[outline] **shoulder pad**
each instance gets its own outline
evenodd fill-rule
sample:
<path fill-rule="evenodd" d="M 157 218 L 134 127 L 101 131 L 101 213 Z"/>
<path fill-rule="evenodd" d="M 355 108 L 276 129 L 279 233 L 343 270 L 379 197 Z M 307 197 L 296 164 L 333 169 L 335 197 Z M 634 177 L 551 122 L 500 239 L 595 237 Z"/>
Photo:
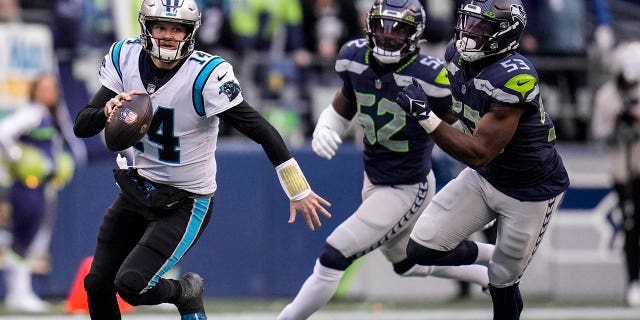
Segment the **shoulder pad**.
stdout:
<path fill-rule="evenodd" d="M 368 50 L 367 44 L 365 39 L 359 39 L 351 41 L 344 44 L 337 56 L 335 67 L 336 72 L 343 72 L 348 70 L 360 74 L 367 68 L 366 54 Z"/>
<path fill-rule="evenodd" d="M 364 50 L 368 50 L 367 43 L 366 39 L 362 38 L 346 42 L 341 48 L 338 54 L 337 59 L 353 59 L 353 57 L 357 56 L 360 51 Z"/>
<path fill-rule="evenodd" d="M 487 67 L 476 80 L 476 86 L 480 85 L 485 88 L 495 88 L 492 96 L 501 101 L 507 103 L 515 103 L 528 102 L 534 99 L 539 93 L 539 79 L 534 66 L 527 58 L 517 53 L 515 53 L 500 60 Z"/>

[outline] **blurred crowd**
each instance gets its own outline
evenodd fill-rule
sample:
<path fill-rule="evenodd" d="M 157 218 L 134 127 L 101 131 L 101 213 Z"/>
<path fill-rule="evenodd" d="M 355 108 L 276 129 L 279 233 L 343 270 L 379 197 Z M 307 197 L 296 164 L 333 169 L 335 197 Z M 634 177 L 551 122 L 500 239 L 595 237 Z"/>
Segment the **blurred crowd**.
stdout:
<path fill-rule="evenodd" d="M 333 72 L 334 58 L 342 45 L 352 39 L 363 37 L 363 18 L 370 5 L 369 0 L 248 0 L 244 1 L 200 0 L 203 16 L 197 49 L 220 55 L 234 64 L 239 78 L 245 84 L 244 95 L 295 144 L 310 136 L 317 113 L 329 103 L 326 96 L 338 83 Z M 538 68 L 542 80 L 548 87 L 545 105 L 557 121 L 559 140 L 587 141 L 591 137 L 588 124 L 591 116 L 593 92 L 610 76 L 610 52 L 619 43 L 636 39 L 640 30 L 640 22 L 635 18 L 640 10 L 640 0 L 542 0 L 525 2 L 529 20 L 520 50 L 530 56 Z M 93 92 L 96 85 L 95 64 L 113 42 L 120 38 L 137 36 L 139 29 L 135 13 L 140 1 L 68 0 L 47 1 L 41 0 L 0 0 L 3 7 L 1 20 L 43 23 L 51 28 L 64 91 L 72 115 L 87 102 L 87 92 Z M 442 57 L 444 47 L 453 34 L 456 10 L 463 1 L 422 0 L 428 16 L 423 51 L 436 57 Z M 232 129 L 225 129 L 222 135 L 234 135 Z M 90 154 L 100 149 L 90 147 Z"/>

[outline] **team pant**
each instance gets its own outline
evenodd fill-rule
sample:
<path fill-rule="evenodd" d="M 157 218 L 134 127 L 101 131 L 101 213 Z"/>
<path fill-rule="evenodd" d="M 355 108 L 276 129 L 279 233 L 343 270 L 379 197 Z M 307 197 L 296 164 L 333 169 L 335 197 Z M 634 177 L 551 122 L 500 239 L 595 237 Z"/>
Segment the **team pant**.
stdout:
<path fill-rule="evenodd" d="M 175 281 L 163 279 L 162 276 L 177 263 L 196 242 L 208 223 L 212 212 L 213 198 L 198 198 L 190 196 L 170 205 L 169 209 L 151 209 L 122 192 L 107 211 L 100 226 L 92 267 L 85 279 L 85 287 L 88 297 L 91 319 L 121 319 L 115 296 L 116 292 L 126 301 L 133 305 L 153 305 L 172 301 L 176 296 Z"/>
<path fill-rule="evenodd" d="M 488 223 L 497 218 L 497 239 L 494 252 L 489 265 L 489 279 L 492 286 L 500 288 L 508 287 L 517 283 L 531 260 L 542 239 L 552 215 L 556 210 L 562 198 L 563 193 L 544 201 L 521 201 L 505 195 L 496 189 L 473 169 L 467 168 L 435 195 L 428 207 L 418 220 L 411 234 L 411 240 L 427 248 L 444 252 L 450 251 L 476 231 L 481 229 Z"/>
<path fill-rule="evenodd" d="M 411 229 L 435 192 L 435 178 L 433 172 L 429 172 L 426 182 L 409 185 L 397 185 L 393 186 L 373 185 L 365 174 L 362 192 L 362 203 L 355 212 L 333 231 L 327 239 L 327 243 L 338 250 L 345 257 L 352 261 L 378 248 L 391 263 L 397 263 L 407 258 L 406 249 Z"/>

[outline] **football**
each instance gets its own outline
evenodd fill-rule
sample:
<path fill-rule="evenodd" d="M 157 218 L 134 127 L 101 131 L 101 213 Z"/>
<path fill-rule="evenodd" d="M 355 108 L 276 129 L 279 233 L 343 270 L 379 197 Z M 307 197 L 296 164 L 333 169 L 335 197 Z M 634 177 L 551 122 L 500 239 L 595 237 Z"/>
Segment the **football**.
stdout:
<path fill-rule="evenodd" d="M 131 101 L 123 100 L 122 107 L 114 109 L 107 121 L 105 127 L 105 141 L 107 148 L 111 151 L 120 151 L 129 148 L 138 142 L 146 134 L 151 122 L 153 114 L 153 109 L 150 97 L 146 92 L 141 94 L 133 95 Z"/>

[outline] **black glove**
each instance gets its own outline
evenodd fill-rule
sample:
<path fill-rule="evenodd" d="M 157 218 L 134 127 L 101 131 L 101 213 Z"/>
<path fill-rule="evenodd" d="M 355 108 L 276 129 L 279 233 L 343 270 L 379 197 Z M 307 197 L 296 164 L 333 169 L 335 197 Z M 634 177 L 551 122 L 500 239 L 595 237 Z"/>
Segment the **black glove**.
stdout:
<path fill-rule="evenodd" d="M 396 99 L 396 103 L 408 114 L 414 117 L 418 120 L 423 120 L 428 118 L 431 111 L 427 103 L 428 96 L 415 78 L 412 78 L 412 84 L 405 87 L 403 89 L 398 95 Z"/>

